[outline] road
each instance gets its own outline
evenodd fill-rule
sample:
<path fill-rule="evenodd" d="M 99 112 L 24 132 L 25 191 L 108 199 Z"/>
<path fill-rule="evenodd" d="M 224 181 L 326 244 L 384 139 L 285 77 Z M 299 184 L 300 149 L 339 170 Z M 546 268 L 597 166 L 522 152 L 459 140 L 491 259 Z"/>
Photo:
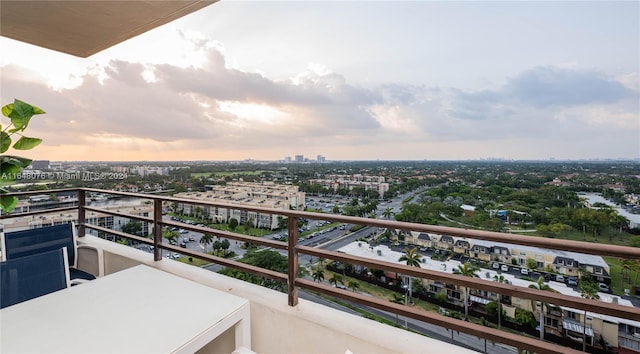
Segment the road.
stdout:
<path fill-rule="evenodd" d="M 485 341 L 464 333 L 453 332 L 442 327 L 403 317 L 399 317 L 400 323 L 406 323 L 410 329 L 439 340 L 450 342 L 460 346 L 481 352 L 487 352 L 501 354 L 511 354 L 517 351 L 511 347 L 487 342 L 485 348 Z M 316 247 L 329 250 L 336 250 L 341 248 L 357 239 L 369 236 L 370 234 L 380 232 L 376 227 L 367 226 L 355 232 L 347 231 L 354 225 L 345 225 L 344 229 L 337 227 L 333 230 L 317 235 L 312 238 L 308 237 L 300 241 L 301 245 Z M 360 313 L 330 301 L 325 298 L 300 290 L 301 298 L 321 304 L 336 309 L 360 316 Z M 185 239 L 187 248 L 192 250 L 203 251 L 203 247 L 199 242 L 201 234 L 194 232 L 180 233 L 178 240 L 179 245 Z M 382 219 L 385 208 L 392 208 L 395 213 L 401 212 L 402 201 L 412 194 L 408 193 L 395 198 L 389 202 L 382 202 L 378 209 L 378 217 Z M 358 304 L 350 303 L 354 307 L 360 308 L 365 311 L 387 319 L 392 322 L 396 321 L 397 315 Z M 245 252 L 236 241 L 230 240 L 231 244 L 230 249 L 240 257 Z M 299 261 L 301 265 L 310 265 L 317 260 L 307 255 L 300 255 Z M 310 220 L 307 226 L 310 230 L 318 229 L 320 221 Z M 216 272 L 221 270 L 223 266 L 212 264 L 203 268 Z M 279 232 L 264 237 L 275 238 L 283 232 Z M 286 256 L 286 250 L 277 251 Z M 188 241 L 190 237 L 194 241 Z"/>
<path fill-rule="evenodd" d="M 449 330 L 443 327 L 404 317 L 399 315 L 398 321 L 401 325 L 406 323 L 409 329 L 413 330 L 426 335 L 432 338 L 443 341 L 452 343 L 459 346 L 485 353 L 500 354 L 510 354 L 517 353 L 516 348 L 499 343 L 493 343 L 468 334 Z M 365 306 L 344 301 L 373 314 L 384 318 L 391 321 L 396 321 L 396 315 L 394 314 Z"/>
<path fill-rule="evenodd" d="M 398 319 L 401 324 L 406 322 L 409 328 L 430 337 L 481 352 L 487 352 L 501 354 L 511 354 L 517 352 L 513 347 L 500 344 L 493 344 L 477 337 L 463 333 L 453 332 L 440 326 L 430 324 L 400 316 Z M 359 239 L 380 231 L 377 227 L 367 226 L 355 232 L 347 231 L 354 225 L 345 225 L 344 229 L 337 227 L 333 230 L 317 235 L 312 238 L 307 237 L 300 241 L 301 245 L 316 247 L 329 250 L 337 250 Z M 300 290 L 300 297 L 336 309 L 360 316 L 359 312 L 353 310 L 330 301 L 325 298 Z M 186 248 L 198 251 L 204 251 L 203 247 L 199 242 L 202 234 L 190 231 L 181 233 L 177 240 L 179 244 L 186 240 Z M 392 208 L 395 213 L 401 212 L 402 202 L 412 194 L 419 194 L 421 190 L 399 196 L 388 202 L 381 203 L 377 211 L 378 218 L 383 218 L 382 214 L 386 208 Z M 395 322 L 397 318 L 395 314 L 390 313 L 362 305 L 341 300 L 365 311 Z M 230 239 L 230 250 L 236 253 L 239 259 L 245 251 L 239 242 Z M 310 265 L 317 260 L 307 255 L 300 255 L 299 261 L 301 265 Z M 317 230 L 321 221 L 315 220 L 310 220 L 307 226 L 309 230 Z M 203 267 L 216 273 L 224 267 L 220 265 L 213 264 Z M 281 231 L 264 237 L 274 238 L 282 234 Z M 172 257 L 169 252 L 163 250 L 163 256 Z M 287 252 L 283 250 L 277 250 L 286 257 Z M 390 244 L 389 244 L 390 248 L 397 248 Z M 190 237 L 194 241 L 189 241 Z"/>

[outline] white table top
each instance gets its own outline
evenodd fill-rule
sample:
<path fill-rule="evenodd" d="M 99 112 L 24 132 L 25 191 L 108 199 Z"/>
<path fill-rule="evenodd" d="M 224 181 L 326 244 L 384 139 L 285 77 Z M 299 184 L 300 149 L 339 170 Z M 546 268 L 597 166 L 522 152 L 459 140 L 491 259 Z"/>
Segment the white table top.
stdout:
<path fill-rule="evenodd" d="M 8 307 L 0 311 L 0 352 L 6 353 L 23 352 L 50 353 L 54 352 L 75 353 L 101 352 L 106 353 L 161 353 L 195 351 L 205 344 L 196 339 L 211 332 L 221 333 L 235 323 L 235 318 L 230 325 L 229 317 L 235 317 L 248 323 L 249 304 L 247 300 L 147 266 L 142 265 L 125 270 L 76 286 Z M 218 326 L 228 326 L 224 329 L 214 328 Z"/>

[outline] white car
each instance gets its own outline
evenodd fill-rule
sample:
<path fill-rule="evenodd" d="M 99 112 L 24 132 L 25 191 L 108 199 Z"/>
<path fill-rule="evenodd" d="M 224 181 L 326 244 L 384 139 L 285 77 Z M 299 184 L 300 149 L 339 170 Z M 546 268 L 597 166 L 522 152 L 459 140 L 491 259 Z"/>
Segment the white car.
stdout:
<path fill-rule="evenodd" d="M 522 275 L 529 275 L 529 270 L 526 268 L 521 268 L 520 272 L 521 272 Z"/>
<path fill-rule="evenodd" d="M 501 271 L 506 272 L 510 271 L 509 270 L 509 267 L 507 265 L 503 264 L 501 267 Z"/>

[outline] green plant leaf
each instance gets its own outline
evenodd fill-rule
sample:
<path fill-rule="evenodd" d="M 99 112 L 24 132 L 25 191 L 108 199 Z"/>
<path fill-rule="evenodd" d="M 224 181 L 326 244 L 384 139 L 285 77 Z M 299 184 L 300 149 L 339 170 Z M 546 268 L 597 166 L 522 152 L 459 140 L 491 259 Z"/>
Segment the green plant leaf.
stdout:
<path fill-rule="evenodd" d="M 4 195 L 0 195 L 0 208 L 4 211 L 8 213 L 9 212 L 15 208 L 18 202 L 18 198 L 11 196 Z"/>
<path fill-rule="evenodd" d="M 9 117 L 13 109 L 13 104 L 8 104 L 2 107 L 2 113 L 5 117 Z"/>
<path fill-rule="evenodd" d="M 14 149 L 19 150 L 29 150 L 39 145 L 42 141 L 42 139 L 37 138 L 33 138 L 22 136 L 13 146 Z"/>
<path fill-rule="evenodd" d="M 6 163 L 3 163 L 0 167 L 0 182 L 13 181 L 16 179 L 17 175 L 21 170 L 22 169 L 18 166 Z"/>
<path fill-rule="evenodd" d="M 9 117 L 12 118 L 16 117 L 17 118 L 22 118 L 24 119 L 32 117 L 34 114 L 33 106 L 23 101 L 16 99 L 15 99 L 13 104 L 12 111 Z"/>
<path fill-rule="evenodd" d="M 4 132 L 0 132 L 0 153 L 2 153 L 6 152 L 11 144 L 11 140 L 10 136 L 6 133 Z"/>
<path fill-rule="evenodd" d="M 8 116 L 11 120 L 15 128 L 11 131 L 24 131 L 27 127 L 33 115 L 38 114 L 44 114 L 45 112 L 39 108 L 17 99 L 15 99 L 13 105 L 6 105 L 11 109 Z"/>
<path fill-rule="evenodd" d="M 0 169 L 4 169 L 6 164 L 7 165 L 14 165 L 22 168 L 26 168 L 27 167 L 31 164 L 32 160 L 30 159 L 20 157 L 16 156 L 7 155 L 3 155 L 1 156 L 0 157 Z"/>
<path fill-rule="evenodd" d="M 41 114 L 45 114 L 46 112 L 39 108 L 35 106 L 20 100 L 16 99 L 14 99 L 13 110 L 18 112 L 22 117 L 29 118 L 34 115 Z"/>
<path fill-rule="evenodd" d="M 26 129 L 30 119 L 33 115 L 33 109 L 30 105 L 24 104 L 24 102 L 17 100 L 15 100 L 10 112 L 9 117 L 14 127 L 12 130 L 12 132 L 18 131 Z"/>

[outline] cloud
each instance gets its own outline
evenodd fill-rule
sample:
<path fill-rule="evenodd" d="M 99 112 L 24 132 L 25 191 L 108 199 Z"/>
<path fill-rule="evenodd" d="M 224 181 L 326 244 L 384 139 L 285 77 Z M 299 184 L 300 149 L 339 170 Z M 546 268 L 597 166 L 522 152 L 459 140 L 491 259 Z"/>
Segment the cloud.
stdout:
<path fill-rule="evenodd" d="M 571 149 L 571 141 L 581 146 L 580 135 L 604 143 L 603 134 L 620 137 L 614 143 L 633 141 L 633 133 L 638 134 L 638 94 L 632 87 L 638 75 L 621 75 L 625 83 L 594 72 L 567 68 L 536 67 L 516 75 L 499 88 L 470 92 L 463 89 L 394 83 L 365 87 L 350 83 L 348 78 L 316 63 L 291 79 L 279 80 L 229 67 L 223 54 L 217 47 L 203 44 L 199 45 L 206 60 L 196 66 L 181 66 L 112 60 L 105 66 L 88 71 L 81 78 L 81 85 L 68 89 L 54 90 L 16 66 L 2 67 L 2 92 L 42 107 L 49 114 L 33 122 L 29 133 L 45 139 L 42 149 L 78 159 L 83 154 L 115 160 L 140 159 L 215 159 L 226 153 L 264 154 L 267 150 L 289 155 L 309 149 L 326 154 L 349 150 L 348 156 L 360 155 L 366 158 L 377 158 L 376 154 L 388 152 L 393 158 L 432 157 L 463 158 L 486 150 L 496 157 L 502 143 L 506 152 L 542 151 L 548 146 L 547 156 L 559 156 L 554 149 Z M 457 156 L 459 149 L 477 146 Z"/>
<path fill-rule="evenodd" d="M 628 88 L 623 83 L 593 71 L 566 68 L 544 67 L 537 67 L 525 71 L 512 78 L 501 88 L 494 90 L 486 90 L 474 92 L 466 92 L 453 89 L 454 103 L 450 113 L 454 116 L 463 119 L 476 119 L 483 120 L 514 116 L 518 114 L 522 107 L 528 107 L 542 110 L 594 105 L 612 104 L 627 100 L 638 100 L 638 93 Z"/>
<path fill-rule="evenodd" d="M 564 69 L 551 67 L 538 67 L 522 73 L 509 82 L 504 89 L 504 95 L 512 95 L 514 99 L 536 107 L 560 106 L 559 107 L 612 103 L 617 102 L 634 94 L 620 82 L 607 78 L 603 75 L 593 71 Z"/>

